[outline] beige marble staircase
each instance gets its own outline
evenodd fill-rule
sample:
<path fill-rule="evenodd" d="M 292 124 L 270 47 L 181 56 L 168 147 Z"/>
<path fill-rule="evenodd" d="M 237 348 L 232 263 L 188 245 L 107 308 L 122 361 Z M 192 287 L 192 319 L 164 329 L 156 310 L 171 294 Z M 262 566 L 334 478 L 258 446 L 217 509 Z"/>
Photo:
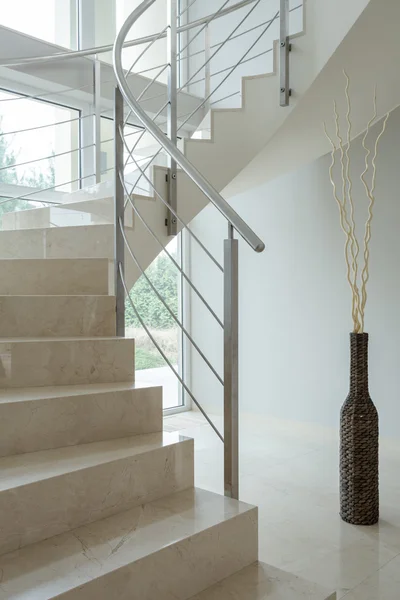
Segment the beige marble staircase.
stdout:
<path fill-rule="evenodd" d="M 109 225 L 99 225 L 96 244 L 84 234 L 86 227 L 38 228 L 0 232 L 0 599 L 29 600 L 72 599 L 119 600 L 187 599 L 257 560 L 257 509 L 194 487 L 193 440 L 162 432 L 162 388 L 134 384 L 134 339 L 115 338 L 115 298 L 109 294 L 109 273 L 110 245 L 100 237 L 109 231 Z M 60 236 L 50 243 L 49 233 Z"/>
<path fill-rule="evenodd" d="M 133 339 L 115 338 L 115 299 L 112 292 L 113 227 L 110 216 L 111 199 L 101 186 L 95 193 L 106 195 L 100 204 L 105 222 L 85 224 L 82 204 L 93 202 L 93 190 L 80 192 L 71 213 L 60 208 L 60 220 L 71 214 L 82 218 L 79 224 L 55 225 L 56 209 L 39 208 L 4 216 L 0 244 L 0 600 L 190 600 L 300 600 L 333 600 L 334 596 L 315 585 L 258 563 L 257 508 L 194 487 L 194 441 L 162 430 L 162 388 L 135 383 Z"/>

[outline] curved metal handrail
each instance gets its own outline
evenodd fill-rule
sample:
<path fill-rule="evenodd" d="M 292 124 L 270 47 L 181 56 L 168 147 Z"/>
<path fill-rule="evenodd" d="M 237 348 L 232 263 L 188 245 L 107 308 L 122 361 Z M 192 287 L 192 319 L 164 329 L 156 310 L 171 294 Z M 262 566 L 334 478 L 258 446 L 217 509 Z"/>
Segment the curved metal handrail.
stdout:
<path fill-rule="evenodd" d="M 263 242 L 249 226 L 224 199 L 220 194 L 172 142 L 166 137 L 164 133 L 153 121 L 142 108 L 132 93 L 126 81 L 122 61 L 122 52 L 124 45 L 124 41 L 132 26 L 148 8 L 154 4 L 155 0 L 144 0 L 128 17 L 120 30 L 115 42 L 113 52 L 114 72 L 123 97 L 144 127 L 152 134 L 155 139 L 174 160 L 177 164 L 207 197 L 235 229 L 256 252 L 262 252 L 265 247 Z"/>
<path fill-rule="evenodd" d="M 12 59 L 6 59 L 0 62 L 0 67 L 20 66 L 26 64 L 32 64 L 51 61 L 66 60 L 76 58 L 89 57 L 93 55 L 98 55 L 113 51 L 114 44 L 109 44 L 90 48 L 83 50 L 63 52 L 44 56 L 30 57 L 24 57 Z M 123 47 L 128 48 L 155 41 L 157 38 L 161 39 L 167 36 L 167 32 L 162 35 L 154 34 L 133 40 L 124 42 Z M 177 34 L 182 33 L 207 23 L 213 15 L 206 16 L 181 26 L 177 27 Z M 241 0 L 241 1 L 220 11 L 216 18 L 222 17 L 255 2 L 257 0 Z"/>

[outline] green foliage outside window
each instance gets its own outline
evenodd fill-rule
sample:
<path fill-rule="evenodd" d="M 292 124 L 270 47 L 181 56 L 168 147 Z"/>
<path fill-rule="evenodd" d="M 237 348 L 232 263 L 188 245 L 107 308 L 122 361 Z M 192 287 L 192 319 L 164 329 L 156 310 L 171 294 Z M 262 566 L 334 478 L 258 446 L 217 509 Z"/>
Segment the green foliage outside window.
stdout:
<path fill-rule="evenodd" d="M 150 329 L 164 330 L 174 328 L 176 324 L 173 318 L 157 297 L 151 287 L 143 276 L 141 276 L 131 290 L 131 298 L 144 322 Z M 178 316 L 178 292 L 177 288 L 178 278 L 178 272 L 169 257 L 165 254 L 161 254 L 149 267 L 146 271 L 146 274 L 177 318 Z M 140 324 L 131 306 L 129 299 L 126 302 L 126 325 L 129 327 L 140 327 Z"/>
<path fill-rule="evenodd" d="M 35 168 L 27 169 L 22 176 L 18 173 L 15 166 L 18 161 L 18 155 L 12 148 L 13 135 L 3 135 L 2 120 L 0 116 L 0 183 L 19 185 L 23 185 L 43 189 L 54 186 L 55 182 L 54 162 L 51 158 L 47 163 L 46 170 Z M 8 199 L 0 196 L 0 220 L 2 214 L 19 210 L 34 208 L 34 203 L 21 199 L 11 199 L 7 202 L 3 201 Z"/>

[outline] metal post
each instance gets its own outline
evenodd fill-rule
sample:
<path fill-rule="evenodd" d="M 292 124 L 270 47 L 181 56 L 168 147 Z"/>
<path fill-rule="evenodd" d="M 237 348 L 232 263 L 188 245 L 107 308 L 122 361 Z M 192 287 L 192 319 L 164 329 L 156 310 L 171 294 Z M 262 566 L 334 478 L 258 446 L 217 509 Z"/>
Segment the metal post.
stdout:
<path fill-rule="evenodd" d="M 224 240 L 224 483 L 225 495 L 238 500 L 239 494 L 239 458 L 238 413 L 238 240 L 234 239 L 233 227 L 229 224 L 229 239 Z"/>
<path fill-rule="evenodd" d="M 289 54 L 290 50 L 289 27 L 289 0 L 280 0 L 280 58 L 279 62 L 280 76 L 280 106 L 284 107 L 289 105 L 289 99 L 291 94 L 289 78 Z"/>
<path fill-rule="evenodd" d="M 94 122 L 93 126 L 94 130 L 94 159 L 96 183 L 101 183 L 101 107 L 101 64 L 96 55 L 93 64 L 93 76 L 94 118 L 93 116 Z"/>
<path fill-rule="evenodd" d="M 168 71 L 168 100 L 167 123 L 167 133 L 169 138 L 176 147 L 177 143 L 177 0 L 167 0 L 168 21 L 167 46 L 168 60 L 170 65 Z M 168 163 L 168 204 L 177 212 L 177 163 L 169 156 Z M 167 221 L 168 231 L 168 235 L 173 236 L 177 234 L 177 218 L 170 212 L 168 212 Z"/>
<path fill-rule="evenodd" d="M 205 42 L 205 98 L 209 98 L 211 91 L 211 65 L 210 58 L 211 54 L 210 33 L 210 29 L 208 24 L 204 28 Z M 208 101 L 206 107 L 207 112 L 210 107 L 210 102 Z"/>
<path fill-rule="evenodd" d="M 115 209 L 114 230 L 114 263 L 116 307 L 116 335 L 120 337 L 125 337 L 125 292 L 120 272 L 120 265 L 124 273 L 124 257 L 125 253 L 124 242 L 120 226 L 124 224 L 124 188 L 121 179 L 124 174 L 124 148 L 122 134 L 122 130 L 124 122 L 124 103 L 122 94 L 118 86 L 115 88 L 114 119 L 115 153 L 115 193 L 114 205 Z"/>

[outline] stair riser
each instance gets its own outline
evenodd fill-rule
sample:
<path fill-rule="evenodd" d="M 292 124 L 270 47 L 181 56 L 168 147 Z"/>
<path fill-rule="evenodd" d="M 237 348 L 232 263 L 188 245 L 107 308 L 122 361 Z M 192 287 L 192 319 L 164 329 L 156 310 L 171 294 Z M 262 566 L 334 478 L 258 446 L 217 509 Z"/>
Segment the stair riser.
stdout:
<path fill-rule="evenodd" d="M 76 445 L 162 431 L 162 387 L 121 390 L 99 393 L 70 396 L 0 404 L 0 457 Z"/>
<path fill-rule="evenodd" d="M 4 341 L 0 343 L 0 388 L 40 387 L 44 386 L 98 383 L 129 382 L 134 380 L 134 339 L 93 339 L 87 340 L 72 340 Z"/>
<path fill-rule="evenodd" d="M 109 600 L 114 597 L 120 600 L 185 600 L 258 560 L 257 508 L 246 513 L 196 534 L 184 540 L 169 546 L 136 562 L 98 578 L 76 589 L 57 596 L 61 600 Z"/>
<path fill-rule="evenodd" d="M 5 231 L 48 228 L 79 227 L 79 228 L 111 224 L 114 222 L 114 197 L 109 197 L 102 199 L 88 199 L 72 204 L 66 204 L 69 208 L 48 207 L 11 213 L 4 215 L 3 220 L 2 229 Z M 125 214 L 125 225 L 132 228 L 133 222 L 132 209 L 128 207 Z"/>
<path fill-rule="evenodd" d="M 14 231 L 0 231 L 0 258 L 18 258 L 22 259 L 41 258 L 114 258 L 114 229 L 112 225 L 99 225 L 90 227 L 56 227 L 49 229 L 22 229 Z"/>
<path fill-rule="evenodd" d="M 3 230 L 33 229 L 40 228 L 75 226 L 82 226 L 102 224 L 106 224 L 108 221 L 96 215 L 81 211 L 46 207 L 31 210 L 19 211 L 19 212 L 4 214 L 2 220 L 2 226 Z"/>
<path fill-rule="evenodd" d="M 2 337 L 21 337 L 25 338 L 34 337 L 70 337 L 81 336 L 91 337 L 104 336 L 115 336 L 115 298 L 111 296 L 2 296 L 0 300 L 0 329 Z"/>
<path fill-rule="evenodd" d="M 0 554 L 13 551 L 30 544 L 90 523 L 193 486 L 193 440 L 187 440 L 130 457 L 90 467 L 0 492 Z"/>
<path fill-rule="evenodd" d="M 109 261 L 105 259 L 97 259 L 41 260 L 33 259 L 31 260 L 0 260 L 0 295 L 107 295 L 109 290 Z"/>

